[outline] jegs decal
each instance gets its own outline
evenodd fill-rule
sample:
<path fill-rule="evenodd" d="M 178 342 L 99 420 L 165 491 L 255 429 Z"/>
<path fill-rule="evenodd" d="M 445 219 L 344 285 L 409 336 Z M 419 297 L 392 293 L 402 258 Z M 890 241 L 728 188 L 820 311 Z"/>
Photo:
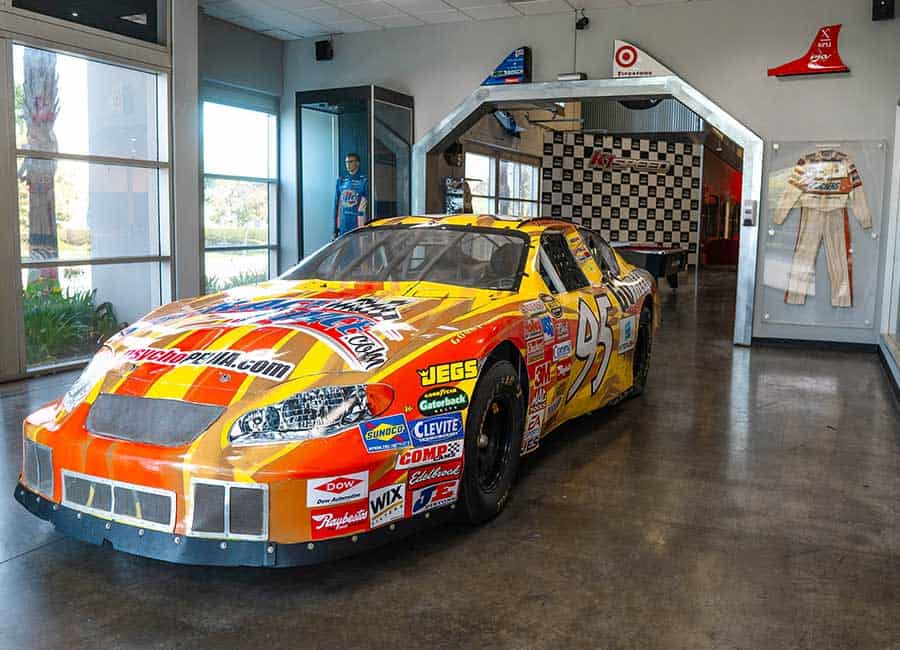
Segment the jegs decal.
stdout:
<path fill-rule="evenodd" d="M 420 378 L 420 382 L 423 387 L 431 386 L 437 384 L 453 382 L 476 378 L 478 374 L 478 359 L 469 359 L 467 360 L 433 365 L 421 370 L 416 370 Z"/>
<path fill-rule="evenodd" d="M 579 299 L 577 332 L 575 342 L 575 357 L 584 363 L 578 374 L 572 382 L 566 397 L 566 402 L 570 401 L 584 384 L 596 359 L 598 348 L 603 347 L 600 363 L 595 374 L 591 380 L 591 394 L 596 393 L 605 378 L 612 352 L 613 334 L 607 322 L 608 310 L 612 307 L 609 297 L 605 295 L 595 298 L 599 316 L 595 314 L 588 304 L 584 299 Z"/>

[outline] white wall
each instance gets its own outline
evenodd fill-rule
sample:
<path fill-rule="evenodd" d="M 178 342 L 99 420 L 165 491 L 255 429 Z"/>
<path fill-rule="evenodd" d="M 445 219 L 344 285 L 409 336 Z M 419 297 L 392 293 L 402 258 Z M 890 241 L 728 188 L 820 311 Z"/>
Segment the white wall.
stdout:
<path fill-rule="evenodd" d="M 277 97 L 281 95 L 283 79 L 282 59 L 283 55 L 282 41 L 237 26 L 205 15 L 201 13 L 199 21 L 199 72 L 202 81 L 212 81 Z"/>
<path fill-rule="evenodd" d="M 895 109 L 900 92 L 900 20 L 872 23 L 870 2 L 859 0 L 714 0 L 671 5 L 587 11 L 593 22 L 578 38 L 578 69 L 592 78 L 610 77 L 613 40 L 620 37 L 643 47 L 767 141 L 810 140 L 893 139 Z M 315 62 L 313 40 L 289 42 L 285 48 L 282 106 L 282 144 L 284 265 L 296 258 L 296 181 L 294 117 L 296 91 L 374 83 L 415 96 L 417 139 L 473 91 L 511 49 L 525 44 L 532 48 L 535 81 L 554 80 L 558 72 L 571 70 L 572 17 L 566 14 L 480 22 L 472 22 L 336 36 L 334 61 Z M 766 69 L 804 54 L 820 25 L 843 23 L 839 44 L 844 61 L 852 68 L 851 74 L 789 79 L 767 78 Z M 817 330 L 804 336 L 875 343 L 875 327 L 870 331 L 856 332 Z M 796 337 L 794 332 L 757 323 L 756 336 Z"/>

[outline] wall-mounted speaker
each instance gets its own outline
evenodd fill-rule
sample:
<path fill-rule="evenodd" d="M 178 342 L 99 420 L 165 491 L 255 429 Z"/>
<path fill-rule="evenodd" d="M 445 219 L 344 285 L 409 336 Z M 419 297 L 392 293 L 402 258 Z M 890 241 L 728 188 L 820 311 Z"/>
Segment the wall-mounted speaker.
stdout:
<path fill-rule="evenodd" d="M 895 18 L 895 0 L 873 0 L 873 4 L 872 17 L 873 21 L 890 20 Z"/>
<path fill-rule="evenodd" d="M 334 53 L 331 40 L 323 40 L 315 42 L 316 57 L 316 61 L 328 61 L 333 59 Z"/>

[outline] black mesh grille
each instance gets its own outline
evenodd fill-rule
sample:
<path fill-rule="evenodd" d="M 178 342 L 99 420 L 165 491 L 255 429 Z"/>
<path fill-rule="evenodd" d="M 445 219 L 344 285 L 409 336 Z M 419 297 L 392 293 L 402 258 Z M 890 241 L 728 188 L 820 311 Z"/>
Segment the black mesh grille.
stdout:
<path fill-rule="evenodd" d="M 54 487 L 53 478 L 52 449 L 30 440 L 24 440 L 24 462 L 23 471 L 25 483 L 37 491 L 48 496 L 52 496 Z"/>
<path fill-rule="evenodd" d="M 192 531 L 203 533 L 225 533 L 225 518 L 224 514 L 225 502 L 225 485 L 198 483 L 194 485 Z"/>
<path fill-rule="evenodd" d="M 152 493 L 130 488 L 115 486 L 115 514 L 144 521 L 148 521 L 159 524 L 169 524 L 170 520 L 171 499 L 169 496 Z"/>
<path fill-rule="evenodd" d="M 265 496 L 263 490 L 254 488 L 244 488 L 232 486 L 230 490 L 230 506 L 229 529 L 231 534 L 250 535 L 261 535 L 264 531 L 264 502 Z"/>
<path fill-rule="evenodd" d="M 108 512 L 112 510 L 112 487 L 107 484 L 89 480 L 83 477 L 66 474 L 64 478 L 64 497 L 67 502 L 80 506 L 91 508 Z"/>

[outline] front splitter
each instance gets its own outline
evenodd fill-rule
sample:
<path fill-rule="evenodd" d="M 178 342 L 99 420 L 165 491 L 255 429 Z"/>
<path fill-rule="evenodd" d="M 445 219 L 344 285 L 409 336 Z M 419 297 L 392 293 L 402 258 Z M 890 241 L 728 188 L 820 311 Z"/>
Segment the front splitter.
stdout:
<path fill-rule="evenodd" d="M 20 482 L 14 492 L 15 499 L 34 515 L 51 523 L 63 534 L 96 545 L 110 544 L 115 550 L 168 562 L 193 565 L 273 567 L 313 565 L 352 555 L 381 546 L 451 518 L 453 514 L 452 507 L 445 507 L 360 534 L 321 541 L 285 544 L 269 541 L 224 540 L 193 537 L 145 529 L 100 518 L 53 502 L 34 492 Z"/>

